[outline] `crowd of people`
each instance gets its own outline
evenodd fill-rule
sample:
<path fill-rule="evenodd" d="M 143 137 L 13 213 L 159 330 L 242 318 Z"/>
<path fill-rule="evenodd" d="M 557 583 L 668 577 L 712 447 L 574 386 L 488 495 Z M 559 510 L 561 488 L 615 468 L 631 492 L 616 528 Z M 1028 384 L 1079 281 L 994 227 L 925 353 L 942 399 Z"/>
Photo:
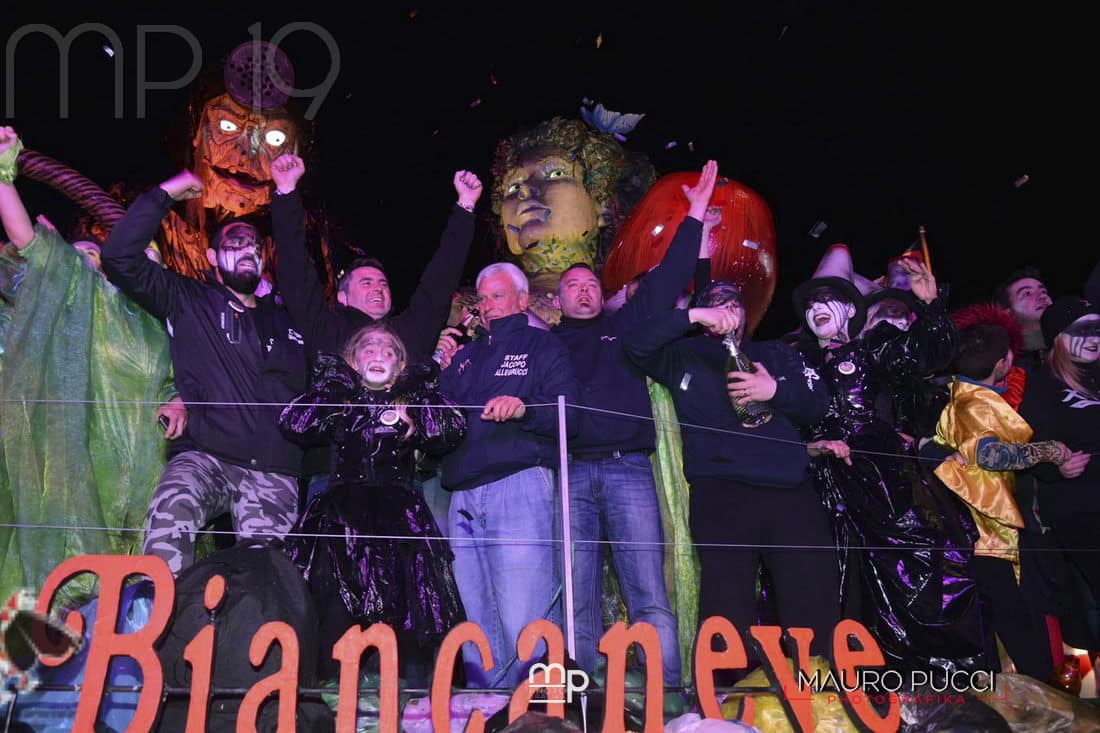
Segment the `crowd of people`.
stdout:
<path fill-rule="evenodd" d="M 920 251 L 906 252 L 878 280 L 860 277 L 844 244 L 829 248 L 813 276 L 793 291 L 798 332 L 770 342 L 750 339 L 740 285 L 709 277 L 711 202 L 719 171 L 712 160 L 683 192 L 689 210 L 660 263 L 612 300 L 589 262 L 563 265 L 551 300 L 562 316 L 552 328 L 530 311 L 532 287 L 522 269 L 505 261 L 486 266 L 476 277 L 476 329 L 454 328 L 471 307 L 451 308 L 473 235 L 482 182 L 468 170 L 455 173 L 456 205 L 407 309 L 395 314 L 383 262 L 358 258 L 341 275 L 333 304 L 309 259 L 299 184 L 307 165 L 292 153 L 273 160 L 270 226 L 277 256 L 275 292 L 264 292 L 262 235 L 257 221 L 236 217 L 220 223 L 205 253 L 210 269 L 202 281 L 165 268 L 150 243 L 172 206 L 203 195 L 202 180 L 185 170 L 138 197 L 104 242 L 68 246 L 46 222 L 33 225 L 15 189 L 17 135 L 0 127 L 0 220 L 26 271 L 10 302 L 28 309 L 48 297 L 69 298 L 57 309 L 101 314 L 83 330 L 107 330 L 92 352 L 88 389 L 72 397 L 162 404 L 133 414 L 115 444 L 51 457 L 113 486 L 103 527 L 138 525 L 127 513 L 144 512 L 142 545 L 105 547 L 160 556 L 177 575 L 196 562 L 196 537 L 218 515 L 230 515 L 235 533 L 284 547 L 315 598 L 324 645 L 330 646 L 352 624 L 388 623 L 397 631 L 407 679 L 420 681 L 442 636 L 464 619 L 478 623 L 490 643 L 492 668 L 467 644 L 463 677 L 474 688 L 514 688 L 544 651 L 517 658 L 518 634 L 536 618 L 573 624 L 577 665 L 595 673 L 604 626 L 604 560 L 609 555 L 628 621 L 652 623 L 660 640 L 664 683 L 683 686 L 681 627 L 666 580 L 666 535 L 654 469 L 660 428 L 650 384 L 667 386 L 680 426 L 690 529 L 699 556 L 698 617 L 725 616 L 740 630 L 761 622 L 814 629 L 813 653 L 824 654 L 841 617 L 864 622 L 895 669 L 999 669 L 998 637 L 1020 673 L 1051 680 L 1064 635 L 1077 646 L 1100 648 L 1095 592 L 1100 588 L 1100 557 L 1091 538 L 1100 507 L 1100 341 L 1100 268 L 1077 294 L 1050 299 L 1038 271 L 1013 272 L 987 303 L 954 311 Z M 579 161 L 547 153 L 526 158 L 493 185 L 510 236 L 535 242 L 585 185 Z M 2 407 L 4 501 L 40 501 L 42 524 L 51 524 L 50 475 L 31 481 L 28 435 L 80 436 L 78 426 L 36 421 L 8 401 Z M 0 392 L 34 395 L 43 372 L 16 355 L 21 348 L 47 362 L 56 352 L 27 345 L 73 325 L 22 320 L 4 334 Z M 567 446 L 574 617 L 563 619 L 559 442 Z M 96 379 L 99 343 L 123 349 L 136 376 L 127 382 Z M 148 430 L 162 417 L 169 460 L 133 448 L 132 434 Z M 19 542 L 24 581 L 41 582 L 46 554 Z M 60 261 L 66 263 L 66 285 L 36 286 Z M 146 505 L 135 506 L 141 481 L 160 473 Z M 90 549 L 79 542 L 53 553 L 69 554 Z M 563 433 L 556 402 L 568 404 Z M 731 369 L 732 352 L 748 359 Z"/>

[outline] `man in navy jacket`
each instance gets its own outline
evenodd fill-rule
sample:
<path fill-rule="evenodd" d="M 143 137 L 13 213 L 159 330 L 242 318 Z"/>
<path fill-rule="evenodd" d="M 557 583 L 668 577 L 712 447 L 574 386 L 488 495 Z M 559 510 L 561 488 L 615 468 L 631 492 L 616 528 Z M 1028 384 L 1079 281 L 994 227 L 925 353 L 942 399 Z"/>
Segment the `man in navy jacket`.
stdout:
<path fill-rule="evenodd" d="M 693 539 L 701 551 L 700 620 L 715 615 L 727 617 L 743 633 L 757 621 L 756 578 L 762 560 L 773 581 L 780 622 L 785 627 L 809 627 L 815 631 L 813 653 L 825 653 L 839 617 L 837 557 L 826 511 L 813 489 L 808 472 L 809 459 L 798 428 L 816 423 L 824 414 L 829 396 L 819 378 L 794 349 L 781 342 L 753 342 L 740 337 L 740 350 L 757 365 L 757 373 L 726 372 L 727 352 L 720 338 L 729 333 L 739 334 L 745 317 L 738 286 L 717 280 L 696 298 L 701 307 L 667 311 L 639 325 L 627 338 L 626 352 L 649 374 L 670 388 L 681 425 L 684 473 L 691 485 L 690 522 Z M 774 413 L 770 421 L 756 428 L 744 428 L 729 400 L 767 402 Z M 681 339 L 694 323 L 704 326 L 706 334 Z"/>
<path fill-rule="evenodd" d="M 558 461 L 558 433 L 557 396 L 564 395 L 568 404 L 576 401 L 577 389 L 568 355 L 556 335 L 527 325 L 528 281 L 520 269 L 510 263 L 493 263 L 478 274 L 477 285 L 482 323 L 479 338 L 458 349 L 450 336 L 440 338 L 442 390 L 460 405 L 485 405 L 468 411 L 468 432 L 461 446 L 443 459 L 443 486 L 453 491 L 449 515 L 456 582 L 469 620 L 478 623 L 489 639 L 495 668 L 484 672 L 478 653 L 468 644 L 464 649 L 467 682 L 474 687 L 515 687 L 544 652 L 538 649 L 526 664 L 516 661 L 516 644 L 521 630 L 533 620 L 544 618 L 560 624 L 557 591 L 560 581 L 559 547 L 555 543 L 554 467 Z"/>
<path fill-rule="evenodd" d="M 580 404 L 587 409 L 579 415 L 580 434 L 569 442 L 570 521 L 575 550 L 573 571 L 575 595 L 576 662 L 589 674 L 595 672 L 598 642 L 602 635 L 603 537 L 607 538 L 630 622 L 651 623 L 660 638 L 664 684 L 677 687 L 682 683 L 677 621 L 671 611 L 663 571 L 664 547 L 657 492 L 649 456 L 654 450 L 656 438 L 645 374 L 624 354 L 623 338 L 639 323 L 672 307 L 691 279 L 698 258 L 710 255 L 703 240 L 704 217 L 717 177 L 717 163 L 708 160 L 695 187 L 684 190 L 690 205 L 687 218 L 681 223 L 660 265 L 645 276 L 634 295 L 617 311 L 605 315 L 600 281 L 587 265 L 576 265 L 561 273 L 555 303 L 562 311 L 561 323 L 552 329 L 567 347 L 580 388 Z"/>

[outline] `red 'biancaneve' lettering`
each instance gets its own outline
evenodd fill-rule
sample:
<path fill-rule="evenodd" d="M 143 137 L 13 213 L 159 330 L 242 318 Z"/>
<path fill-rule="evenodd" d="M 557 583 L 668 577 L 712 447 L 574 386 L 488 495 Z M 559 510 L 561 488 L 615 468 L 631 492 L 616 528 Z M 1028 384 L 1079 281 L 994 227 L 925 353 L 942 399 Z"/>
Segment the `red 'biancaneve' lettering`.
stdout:
<path fill-rule="evenodd" d="M 99 584 L 98 609 L 86 660 L 84 680 L 73 724 L 74 730 L 94 730 L 111 659 L 117 656 L 131 657 L 141 668 L 143 683 L 133 717 L 126 731 L 146 731 L 151 729 L 156 718 L 163 688 L 162 668 L 152 646 L 167 627 L 174 603 L 174 582 L 168 566 L 162 559 L 150 556 L 87 555 L 68 559 L 51 572 L 42 589 L 37 607 L 38 612 L 46 613 L 58 589 L 72 577 L 85 572 L 96 574 Z M 136 575 L 147 576 L 153 583 L 155 591 L 152 608 L 146 625 L 131 634 L 116 634 L 121 593 L 125 579 Z M 84 625 L 71 623 L 76 612 L 69 614 L 69 626 L 81 633 Z M 55 667 L 65 659 L 43 659 L 44 664 Z"/>
<path fill-rule="evenodd" d="M 174 603 L 174 579 L 163 560 L 149 556 L 80 556 L 64 562 L 51 573 L 40 594 L 37 610 L 46 614 L 57 590 L 73 576 L 90 571 L 97 576 L 100 589 L 97 615 L 85 663 L 84 683 L 74 719 L 74 730 L 92 730 L 96 721 L 112 657 L 129 656 L 140 666 L 144 683 L 128 731 L 150 731 L 157 715 L 163 684 L 162 668 L 152 647 L 168 625 Z M 355 723 L 360 660 L 369 647 L 380 652 L 380 725 L 384 731 L 398 726 L 398 648 L 392 628 L 376 623 L 365 630 L 353 625 L 333 647 L 332 655 L 341 668 L 337 730 L 351 730 Z M 249 660 L 258 667 L 277 643 L 281 652 L 279 671 L 256 683 L 243 697 L 237 722 L 238 733 L 254 733 L 258 709 L 271 694 L 278 694 L 279 730 L 293 730 L 297 703 L 299 655 L 297 635 L 289 625 L 274 620 L 258 628 L 249 646 Z M 639 643 L 646 657 L 646 733 L 662 730 L 663 687 L 661 649 L 655 629 L 645 622 L 628 626 L 620 621 L 600 640 L 599 651 L 608 657 L 606 711 L 622 710 L 625 702 L 625 664 L 630 646 Z M 694 672 L 700 706 L 705 717 L 722 718 L 715 694 L 713 672 L 718 669 L 746 669 L 748 662 L 742 638 L 733 624 L 723 617 L 710 617 L 701 624 L 694 651 Z M 803 733 L 814 730 L 810 692 L 801 693 L 783 650 L 781 628 L 752 626 L 749 634 L 792 724 Z M 453 628 L 441 644 L 431 690 L 432 724 L 436 730 L 450 730 L 450 698 L 454 667 L 465 643 L 475 644 L 486 672 L 495 667 L 486 635 L 477 625 L 467 621 Z M 186 733 L 197 733 L 205 728 L 215 645 L 215 628 L 208 624 L 185 646 L 184 657 L 192 670 Z M 882 667 L 886 661 L 869 631 L 855 620 L 843 620 L 837 625 L 832 638 L 832 669 L 842 679 L 858 679 L 856 668 Z M 116 633 L 122 587 L 127 577 L 147 576 L 153 584 L 153 604 L 147 624 L 134 633 Z M 900 727 L 900 703 L 893 695 L 884 715 L 879 716 L 867 695 L 841 697 L 854 723 L 869 733 L 891 733 Z M 560 628 L 540 619 L 527 626 L 516 643 L 520 659 L 530 659 L 539 641 L 546 641 L 549 664 L 564 666 L 564 644 Z M 797 670 L 808 671 L 812 630 L 792 627 L 785 638 L 795 646 Z M 214 611 L 225 596 L 225 579 L 217 575 L 210 577 L 203 596 L 206 610 Z M 529 680 L 519 686 L 510 700 L 509 719 L 514 720 L 526 710 L 532 698 Z M 467 733 L 484 733 L 485 714 L 475 709 L 466 726 Z M 621 733 L 624 729 L 623 717 L 612 714 L 605 717 L 604 733 Z M 562 717 L 564 690 L 549 688 L 557 699 L 546 707 L 549 713 Z M 741 712 L 741 720 L 752 725 L 754 709 L 751 698 L 746 696 Z M 72 611 L 65 622 L 80 634 L 85 619 Z M 42 664 L 55 667 L 66 662 L 68 657 L 43 657 Z M 711 649 L 715 636 L 725 640 L 725 652 Z"/>
<path fill-rule="evenodd" d="M 339 692 L 336 727 L 336 731 L 355 730 L 361 657 L 370 646 L 377 650 L 380 658 L 379 693 L 379 730 L 398 730 L 399 719 L 398 672 L 398 652 L 396 635 L 392 628 L 384 624 L 377 623 L 364 630 L 359 626 L 351 626 L 334 645 L 332 658 L 340 663 Z"/>
<path fill-rule="evenodd" d="M 539 641 L 545 640 L 547 647 L 547 653 L 550 664 L 557 664 L 564 672 L 565 646 L 561 629 L 545 619 L 539 619 L 525 626 L 517 642 L 518 659 L 530 660 Z M 513 722 L 528 710 L 532 694 L 530 680 L 524 680 L 516 689 L 511 698 L 509 708 L 509 722 Z M 548 699 L 557 701 L 546 704 L 546 714 L 558 718 L 564 718 L 564 706 L 565 692 L 564 687 L 546 687 Z M 543 684 L 549 684 L 551 680 L 545 680 Z"/>

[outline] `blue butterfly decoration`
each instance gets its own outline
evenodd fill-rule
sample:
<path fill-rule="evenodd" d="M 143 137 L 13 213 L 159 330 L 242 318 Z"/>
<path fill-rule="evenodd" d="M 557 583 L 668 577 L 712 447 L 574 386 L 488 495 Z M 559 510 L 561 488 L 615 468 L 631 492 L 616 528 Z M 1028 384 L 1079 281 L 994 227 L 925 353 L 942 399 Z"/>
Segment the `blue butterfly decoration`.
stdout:
<path fill-rule="evenodd" d="M 586 123 L 597 130 L 614 135 L 618 138 L 624 137 L 626 133 L 632 132 L 646 114 L 621 113 L 608 110 L 601 104 L 597 104 L 593 110 L 583 105 L 580 109 L 581 116 Z"/>

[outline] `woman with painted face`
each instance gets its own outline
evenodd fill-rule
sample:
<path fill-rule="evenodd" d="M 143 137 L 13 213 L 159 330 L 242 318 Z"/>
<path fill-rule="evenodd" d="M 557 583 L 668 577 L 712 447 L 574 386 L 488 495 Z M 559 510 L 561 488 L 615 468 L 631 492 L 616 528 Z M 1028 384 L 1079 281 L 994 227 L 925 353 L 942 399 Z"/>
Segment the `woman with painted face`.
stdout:
<path fill-rule="evenodd" d="M 350 338 L 341 357 L 321 352 L 316 358 L 309 390 L 284 408 L 279 425 L 290 438 L 305 444 L 331 440 L 331 489 L 311 500 L 285 545 L 289 556 L 301 569 L 310 586 L 321 618 L 321 641 L 326 651 L 353 624 L 387 623 L 397 632 L 403 661 L 431 662 L 431 650 L 453 626 L 465 619 L 451 568 L 452 554 L 421 495 L 413 487 L 417 449 L 438 457 L 454 448 L 466 433 L 465 417 L 439 392 L 435 362 L 407 364 L 406 348 L 400 338 L 383 323 L 365 326 Z M 331 676 L 335 667 L 321 671 Z M 427 681 L 422 676 L 409 684 Z M 406 680 L 413 670 L 405 667 Z"/>
<path fill-rule="evenodd" d="M 907 260 L 917 318 L 906 332 L 885 320 L 861 335 L 865 313 L 862 297 L 853 283 L 851 256 L 845 245 L 836 245 L 828 250 L 812 278 L 795 289 L 794 305 L 805 326 L 799 347 L 808 363 L 817 369 L 831 393 L 827 415 L 807 432 L 816 486 L 833 519 L 842 572 L 841 599 L 845 617 L 858 619 L 872 631 L 892 667 L 926 670 L 974 669 L 980 663 L 982 650 L 976 593 L 966 568 L 966 555 L 977 536 L 968 513 L 916 458 L 915 448 L 876 413 L 876 398 L 898 383 L 908 383 L 949 363 L 955 346 L 955 331 L 938 296 L 936 281 L 922 265 Z"/>
<path fill-rule="evenodd" d="M 1019 412 L 1034 431 L 1032 441 L 1055 440 L 1065 443 L 1073 452 L 1071 458 L 1061 465 L 1041 464 L 1030 469 L 1038 483 L 1039 510 L 1044 523 L 1053 527 L 1055 542 L 1065 549 L 1067 558 L 1085 577 L 1094 596 L 1100 596 L 1100 553 L 1095 551 L 1097 529 L 1100 525 L 1100 461 L 1089 458 L 1100 450 L 1100 311 L 1078 297 L 1060 297 L 1043 312 L 1041 323 L 1044 339 L 1051 348 L 1044 367 L 1031 373 Z"/>

